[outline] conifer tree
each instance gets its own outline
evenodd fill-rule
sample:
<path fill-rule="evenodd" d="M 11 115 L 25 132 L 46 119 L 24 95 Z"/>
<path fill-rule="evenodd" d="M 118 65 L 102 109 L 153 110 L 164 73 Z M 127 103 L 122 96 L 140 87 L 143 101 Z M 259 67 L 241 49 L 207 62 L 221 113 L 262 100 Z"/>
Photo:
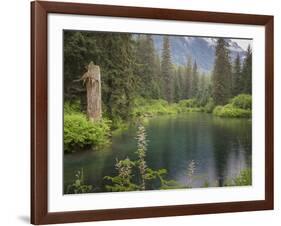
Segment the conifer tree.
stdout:
<path fill-rule="evenodd" d="M 182 66 L 177 66 L 179 67 L 175 68 L 174 77 L 174 92 L 173 97 L 174 95 L 174 101 L 177 102 L 182 99 L 184 99 L 183 96 L 183 70 Z"/>
<path fill-rule="evenodd" d="M 199 86 L 197 96 L 196 98 L 200 106 L 205 106 L 207 103 L 211 95 L 211 94 L 210 90 L 211 92 L 210 76 L 206 74 L 203 72 L 199 77 Z"/>
<path fill-rule="evenodd" d="M 128 117 L 130 113 L 131 105 L 135 92 L 134 72 L 135 58 L 133 47 L 133 39 L 131 34 L 102 33 L 88 32 L 81 32 L 65 31 L 64 36 L 64 92 L 66 100 L 78 99 L 79 98 L 86 99 L 85 88 L 81 82 L 74 82 L 78 79 L 86 72 L 85 66 L 91 61 L 100 66 L 101 72 L 102 96 L 102 101 L 104 105 L 103 112 L 113 120 L 124 119 Z"/>
<path fill-rule="evenodd" d="M 173 69 L 171 59 L 171 53 L 169 40 L 169 36 L 164 36 L 163 41 L 162 57 L 161 62 L 161 74 L 163 82 L 163 91 L 165 99 L 170 103 L 173 99 Z"/>
<path fill-rule="evenodd" d="M 243 92 L 249 94 L 253 93 L 252 92 L 252 50 L 250 46 L 250 44 L 247 49 L 246 57 L 243 64 L 242 74 L 244 82 L 244 87 Z"/>
<path fill-rule="evenodd" d="M 196 97 L 198 92 L 199 79 L 198 74 L 197 64 L 196 61 L 195 61 L 192 68 L 192 78 L 191 82 L 192 80 L 191 85 L 192 85 L 191 94 L 192 98 Z"/>
<path fill-rule="evenodd" d="M 137 63 L 137 73 L 139 77 L 139 86 L 140 94 L 145 97 L 148 98 L 156 98 L 156 99 L 160 97 L 160 89 L 159 84 L 157 80 L 158 79 L 157 70 L 158 65 L 157 64 L 157 57 L 155 52 L 154 43 L 153 39 L 151 35 L 139 35 L 138 39 L 137 40 L 136 57 Z"/>
<path fill-rule="evenodd" d="M 238 94 L 243 92 L 244 87 L 242 74 L 241 71 L 241 61 L 239 53 L 238 53 L 235 59 L 233 68 L 232 81 L 232 96 L 234 96 L 238 95 Z"/>
<path fill-rule="evenodd" d="M 215 56 L 215 63 L 213 71 L 213 75 L 212 79 L 213 85 L 213 98 L 216 105 L 225 105 L 228 101 L 231 95 L 231 66 L 229 56 L 229 50 L 227 49 L 227 45 L 226 41 L 222 38 L 219 38 L 217 41 Z"/>
<path fill-rule="evenodd" d="M 185 77 L 185 94 L 184 98 L 189 99 L 187 98 L 191 98 L 192 81 L 192 59 L 190 56 L 187 61 Z"/>

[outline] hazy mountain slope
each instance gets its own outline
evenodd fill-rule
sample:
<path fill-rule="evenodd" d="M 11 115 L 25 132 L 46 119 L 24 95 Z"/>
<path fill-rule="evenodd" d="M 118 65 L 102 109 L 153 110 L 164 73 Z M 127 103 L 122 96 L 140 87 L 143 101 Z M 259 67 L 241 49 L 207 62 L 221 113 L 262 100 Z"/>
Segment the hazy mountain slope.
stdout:
<path fill-rule="evenodd" d="M 170 36 L 170 43 L 171 47 L 172 59 L 175 64 L 185 65 L 189 56 L 191 56 L 194 61 L 195 59 L 199 67 L 203 71 L 208 71 L 206 72 L 212 71 L 215 58 L 215 52 L 216 38 L 187 37 L 179 36 Z M 233 39 L 228 39 L 229 48 L 231 55 L 232 60 L 239 53 L 243 59 L 245 52 Z M 163 37 L 159 35 L 154 35 L 153 37 L 156 49 L 159 54 L 161 54 Z"/>

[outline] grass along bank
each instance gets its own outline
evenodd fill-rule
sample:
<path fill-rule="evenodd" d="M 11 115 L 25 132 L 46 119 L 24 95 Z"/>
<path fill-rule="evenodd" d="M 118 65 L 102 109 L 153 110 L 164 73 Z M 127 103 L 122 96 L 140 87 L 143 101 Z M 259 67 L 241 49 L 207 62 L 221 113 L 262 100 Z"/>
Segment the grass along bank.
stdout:
<path fill-rule="evenodd" d="M 245 94 L 241 94 L 231 99 L 228 104 L 227 104 L 223 106 L 216 106 L 213 111 L 213 114 L 216 116 L 223 117 L 242 118 L 251 118 L 252 114 L 252 99 L 251 95 Z"/>
<path fill-rule="evenodd" d="M 221 117 L 249 118 L 251 117 L 252 112 L 251 108 L 252 104 L 252 99 L 251 95 L 245 94 L 241 94 L 229 100 L 229 103 L 223 106 L 216 106 L 212 98 L 208 99 L 207 103 L 203 104 L 199 102 L 196 98 L 192 99 L 188 99 L 182 100 L 177 103 L 173 103 L 169 104 L 167 101 L 160 99 L 147 99 L 139 97 L 135 99 L 133 105 L 131 114 L 132 118 L 145 117 L 150 117 L 159 115 L 176 114 L 181 113 L 196 112 L 200 112 L 213 113 L 213 115 Z"/>
<path fill-rule="evenodd" d="M 96 122 L 92 122 L 88 120 L 85 113 L 81 111 L 80 103 L 76 101 L 72 103 L 68 102 L 64 103 L 64 151 L 67 153 L 90 149 L 98 150 L 110 143 L 112 134 L 118 133 L 123 131 L 127 128 L 129 123 L 133 123 L 140 118 L 148 118 L 160 115 L 173 115 L 181 113 L 196 112 L 202 112 L 211 113 L 216 116 L 223 117 L 250 118 L 252 113 L 251 108 L 252 100 L 250 95 L 242 94 L 231 99 L 227 105 L 223 106 L 215 106 L 213 99 L 209 98 L 208 102 L 204 105 L 200 104 L 196 99 L 188 99 L 182 100 L 177 103 L 169 103 L 162 99 L 147 99 L 140 97 L 134 99 L 131 112 L 128 121 L 117 119 L 110 120 L 105 116 L 100 120 Z"/>
<path fill-rule="evenodd" d="M 160 99 L 147 99 L 140 97 L 139 97 L 134 100 L 131 116 L 133 117 L 131 118 L 146 117 L 150 117 L 160 115 L 169 115 L 188 112 L 204 112 L 204 107 L 200 107 L 196 100 L 194 99 L 190 99 L 182 100 L 177 103 L 173 103 L 169 104 L 166 100 Z"/>

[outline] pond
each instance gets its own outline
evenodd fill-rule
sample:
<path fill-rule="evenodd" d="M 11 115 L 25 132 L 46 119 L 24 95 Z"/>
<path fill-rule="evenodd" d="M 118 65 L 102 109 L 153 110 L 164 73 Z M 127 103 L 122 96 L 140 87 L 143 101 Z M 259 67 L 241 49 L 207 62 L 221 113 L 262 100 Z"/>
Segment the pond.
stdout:
<path fill-rule="evenodd" d="M 222 186 L 224 182 L 238 175 L 240 171 L 246 168 L 251 168 L 252 150 L 251 134 L 252 122 L 248 119 L 222 118 L 216 117 L 211 114 L 203 113 L 188 113 L 184 114 L 160 116 L 151 118 L 145 125 L 148 141 L 148 147 L 146 159 L 148 166 L 153 169 L 165 168 L 168 172 L 167 177 L 185 185 L 192 182 L 192 187 L 202 187 L 206 183 L 210 186 Z M 103 177 L 108 175 L 112 176 L 116 175 L 115 164 L 117 159 L 121 160 L 128 156 L 131 159 L 136 159 L 136 127 L 132 125 L 129 129 L 112 137 L 112 144 L 104 150 L 98 151 L 87 151 L 64 155 L 64 185 L 72 183 L 74 179 L 75 171 L 83 169 L 85 183 L 94 185 L 97 192 L 103 192 L 104 182 Z M 194 161 L 195 165 L 194 179 L 188 182 L 187 173 L 187 169 L 190 161 Z"/>

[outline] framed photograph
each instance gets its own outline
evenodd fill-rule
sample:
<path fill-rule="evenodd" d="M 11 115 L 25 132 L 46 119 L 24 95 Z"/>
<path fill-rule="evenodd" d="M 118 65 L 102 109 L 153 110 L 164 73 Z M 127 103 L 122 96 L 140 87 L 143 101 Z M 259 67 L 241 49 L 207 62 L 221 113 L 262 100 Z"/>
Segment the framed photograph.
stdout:
<path fill-rule="evenodd" d="M 224 13 L 167 9 L 146 8 L 39 1 L 31 2 L 31 62 L 31 224 L 43 224 L 186 215 L 273 209 L 273 16 Z"/>

